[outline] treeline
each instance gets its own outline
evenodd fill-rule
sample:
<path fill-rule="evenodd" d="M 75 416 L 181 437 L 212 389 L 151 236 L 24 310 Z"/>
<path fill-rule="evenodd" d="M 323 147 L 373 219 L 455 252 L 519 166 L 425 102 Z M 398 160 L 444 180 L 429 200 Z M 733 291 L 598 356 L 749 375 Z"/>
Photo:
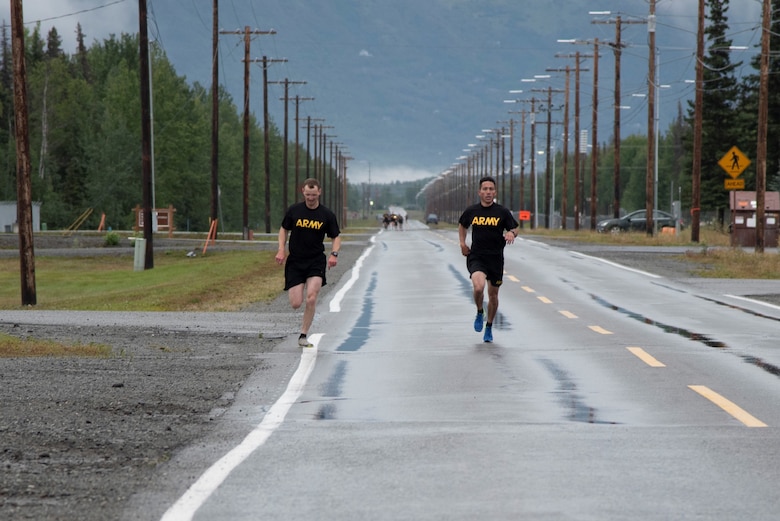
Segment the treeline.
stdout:
<path fill-rule="evenodd" d="M 56 27 L 50 30 L 44 42 L 38 26 L 25 37 L 33 200 L 41 202 L 41 221 L 51 229 L 67 228 L 90 207 L 94 212 L 82 229 L 96 229 L 102 213 L 106 215 L 106 225 L 116 229 L 131 229 L 134 223 L 134 208 L 142 203 L 140 75 L 138 36 L 125 34 L 86 46 L 80 24 L 77 28 L 77 52 L 72 56 L 64 52 Z M 172 206 L 176 209 L 175 223 L 178 230 L 208 231 L 211 199 L 211 89 L 198 84 L 190 85 L 175 70 L 160 47 L 150 46 L 153 94 L 154 146 L 154 206 L 160 208 Z M 241 231 L 243 224 L 243 114 L 223 87 L 219 91 L 219 146 L 220 230 Z M 13 79 L 12 54 L 6 25 L 2 31 L 0 77 L 0 200 L 16 200 L 15 148 L 13 126 Z M 265 228 L 263 123 L 250 119 L 249 227 L 256 230 Z M 276 229 L 283 213 L 282 176 L 284 142 L 276 125 L 272 124 L 269 134 L 270 147 L 272 228 Z M 295 197 L 294 174 L 289 166 L 289 205 Z M 289 165 L 294 165 L 295 143 L 288 143 Z M 299 149 L 299 164 L 306 165 L 306 150 Z"/>

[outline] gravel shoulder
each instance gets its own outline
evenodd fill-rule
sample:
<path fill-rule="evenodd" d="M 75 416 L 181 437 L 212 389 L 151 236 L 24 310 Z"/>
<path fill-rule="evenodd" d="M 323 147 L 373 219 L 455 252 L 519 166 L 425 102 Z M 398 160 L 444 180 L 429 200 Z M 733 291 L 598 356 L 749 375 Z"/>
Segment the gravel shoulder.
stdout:
<path fill-rule="evenodd" d="M 216 434 L 219 423 L 248 379 L 267 376 L 269 382 L 284 381 L 294 367 L 296 349 L 287 349 L 299 327 L 301 314 L 290 310 L 285 292 L 272 302 L 254 304 L 235 314 L 175 316 L 154 313 L 154 318 L 123 314 L 102 316 L 101 320 L 73 317 L 33 320 L 37 311 L 9 320 L 8 313 L 0 314 L 0 332 L 17 336 L 110 345 L 113 354 L 106 358 L 0 358 L 0 519 L 11 521 L 24 519 L 101 521 L 120 518 L 131 497 L 158 476 L 160 468 L 182 449 Z M 677 250 L 595 246 L 533 237 L 539 241 L 684 281 L 695 280 L 690 266 Z M 343 242 L 338 267 L 330 271 L 319 302 L 323 302 L 369 244 L 366 238 Z M 53 244 L 51 250 L 36 249 L 36 255 L 57 251 L 61 255 L 78 255 L 83 247 L 94 254 L 94 245 L 81 240 Z M 780 293 L 762 293 L 760 298 L 780 305 Z M 160 244 L 160 248 L 190 250 L 191 246 L 176 243 Z M 269 387 L 268 399 L 279 390 Z"/>

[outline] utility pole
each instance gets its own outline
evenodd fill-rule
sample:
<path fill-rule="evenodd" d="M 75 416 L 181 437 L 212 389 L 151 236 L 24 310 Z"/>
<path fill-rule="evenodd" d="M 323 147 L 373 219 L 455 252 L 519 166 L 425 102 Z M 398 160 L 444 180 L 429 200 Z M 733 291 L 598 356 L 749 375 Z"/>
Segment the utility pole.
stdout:
<path fill-rule="evenodd" d="M 302 85 L 308 83 L 305 81 L 292 81 L 286 78 L 282 81 L 270 81 L 269 84 L 284 84 L 284 97 L 279 99 L 284 100 L 283 152 L 283 209 L 288 208 L 288 121 L 289 87 L 289 85 L 294 84 Z"/>
<path fill-rule="evenodd" d="M 326 205 L 332 210 L 342 208 L 341 187 L 340 177 L 341 167 L 340 161 L 341 159 L 340 147 L 344 145 L 343 143 L 330 140 L 329 145 L 329 161 L 328 161 L 332 187 L 331 201 L 330 206 L 327 202 Z M 338 221 L 343 223 L 343 218 Z"/>
<path fill-rule="evenodd" d="M 517 209 L 522 212 L 525 208 L 524 203 L 524 187 L 525 165 L 525 137 L 526 117 L 527 111 L 524 109 L 520 111 L 509 111 L 510 114 L 521 114 L 521 138 L 519 182 L 519 203 Z M 514 194 L 513 180 L 514 176 L 514 169 L 513 146 L 510 146 L 510 170 L 512 173 L 510 179 L 510 190 L 512 193 L 510 200 L 513 210 L 514 206 L 513 200 Z M 529 102 L 529 100 L 505 100 L 505 103 L 510 103 Z M 510 118 L 511 126 L 511 135 L 514 136 L 514 120 Z M 524 226 L 524 221 L 520 220 L 520 226 L 521 230 Z M 511 137 L 512 143 L 514 142 L 514 137 Z"/>
<path fill-rule="evenodd" d="M 570 108 L 569 104 L 570 96 L 570 77 L 571 69 L 568 64 L 564 69 L 547 69 L 548 71 L 565 72 L 565 90 L 563 129 L 563 163 L 561 196 L 561 226 L 563 230 L 567 229 L 567 214 L 568 182 L 568 164 L 569 130 Z"/>
<path fill-rule="evenodd" d="M 212 116 L 211 149 L 211 197 L 210 220 L 212 222 L 218 220 L 219 202 L 218 166 L 219 124 L 219 96 L 218 73 L 218 48 L 219 40 L 218 17 L 218 0 L 213 0 L 212 54 Z M 216 240 L 216 226 L 213 234 Z"/>
<path fill-rule="evenodd" d="M 314 177 L 319 180 L 327 202 L 327 184 L 328 186 L 327 172 L 325 172 L 325 142 L 327 139 L 325 132 L 325 128 L 333 128 L 333 125 L 326 125 L 321 124 L 317 125 L 314 125 Z M 318 135 L 317 133 L 317 128 L 321 129 Z M 325 206 L 329 205 L 326 201 Z"/>
<path fill-rule="evenodd" d="M 700 192 L 701 170 L 702 124 L 703 116 L 702 112 L 703 96 L 704 22 L 705 0 L 699 0 L 698 13 L 695 92 L 693 142 L 692 178 L 691 235 L 691 241 L 695 243 L 699 242 L 700 226 Z M 651 15 L 655 6 L 655 1 L 651 0 Z"/>
<path fill-rule="evenodd" d="M 613 48 L 615 57 L 614 90 L 614 160 L 613 189 L 613 218 L 620 218 L 620 198 L 621 194 L 620 183 L 621 116 L 620 112 L 622 108 L 621 97 L 621 64 L 622 48 L 626 46 L 622 43 L 622 24 L 644 24 L 649 22 L 644 20 L 624 20 L 619 14 L 615 19 L 606 21 L 595 20 L 591 23 L 598 24 L 615 24 L 616 33 L 614 42 L 607 42 Z M 593 14 L 611 14 L 608 12 L 598 12 Z"/>
<path fill-rule="evenodd" d="M 649 70 L 648 75 L 648 136 L 646 182 L 646 235 L 651 238 L 655 230 L 654 219 L 655 204 L 654 196 L 656 143 L 656 134 L 655 130 L 656 124 L 655 103 L 656 83 L 656 45 L 655 38 L 656 30 L 655 8 L 656 0 L 650 0 L 650 9 L 648 19 Z"/>
<path fill-rule="evenodd" d="M 152 184 L 151 175 L 152 168 L 151 151 L 151 95 L 149 85 L 149 58 L 147 16 L 147 5 L 146 0 L 139 0 L 139 20 L 140 30 L 139 35 L 140 57 L 140 98 L 141 106 L 142 166 L 143 223 L 144 227 L 145 250 L 144 269 L 152 269 L 154 265 L 153 232 Z"/>
<path fill-rule="evenodd" d="M 326 201 L 327 199 L 328 172 L 326 166 L 326 148 L 327 136 L 323 129 L 330 128 L 335 128 L 332 126 L 320 125 L 320 130 L 319 143 L 318 145 L 320 153 L 319 160 L 319 173 L 321 180 L 322 189 L 326 194 Z M 329 136 L 332 138 L 338 136 Z M 317 161 L 315 161 L 315 166 L 317 165 Z"/>
<path fill-rule="evenodd" d="M 531 184 L 530 188 L 531 196 L 531 211 L 534 219 L 531 222 L 531 229 L 536 229 L 538 223 L 536 189 L 536 151 L 535 147 L 536 135 L 536 98 L 534 97 L 531 101 L 531 121 L 530 125 L 531 129 L 531 147 L 530 151 L 531 157 Z"/>
<path fill-rule="evenodd" d="M 574 119 L 574 134 L 575 138 L 574 157 L 574 206 L 573 210 L 574 216 L 574 230 L 579 231 L 580 227 L 581 207 L 582 202 L 583 175 L 584 177 L 581 155 L 582 151 L 581 135 L 581 124 L 580 119 L 581 107 L 580 98 L 581 72 L 587 72 L 589 69 L 581 67 L 582 60 L 593 55 L 583 54 L 578 51 L 576 53 L 570 54 L 557 54 L 556 57 L 575 58 L 575 96 Z M 562 43 L 583 43 L 576 40 L 557 40 Z"/>
<path fill-rule="evenodd" d="M 21 290 L 21 306 L 33 306 L 37 304 L 33 236 L 30 151 L 27 103 L 27 82 L 25 56 L 23 6 L 21 0 L 11 0 L 11 13 L 14 95 L 17 193 L 17 220 L 19 228 Z"/>
<path fill-rule="evenodd" d="M 263 109 L 264 131 L 264 163 L 265 191 L 264 195 L 265 203 L 265 233 L 271 233 L 271 205 L 270 190 L 271 186 L 270 179 L 271 175 L 270 168 L 270 127 L 268 105 L 268 67 L 270 63 L 286 62 L 286 59 L 270 59 L 266 56 L 262 56 L 263 80 Z"/>
<path fill-rule="evenodd" d="M 562 229 L 567 230 L 567 201 L 568 189 L 567 185 L 568 173 L 569 122 L 570 77 L 570 67 L 567 64 L 565 74 L 565 91 L 564 114 L 563 157 L 562 190 L 561 206 L 562 220 Z"/>
<path fill-rule="evenodd" d="M 330 197 L 330 208 L 338 207 L 337 206 L 339 198 L 338 195 L 338 169 L 334 162 L 334 145 L 336 148 L 336 152 L 338 152 L 339 143 L 334 142 L 333 139 L 338 136 L 329 136 L 331 139 L 329 143 L 329 151 L 330 157 L 326 164 L 327 168 L 324 169 L 324 178 L 326 179 L 330 178 L 329 185 L 335 187 L 331 190 Z"/>
<path fill-rule="evenodd" d="M 510 209 L 515 209 L 514 202 L 514 134 L 515 120 L 511 117 L 509 121 L 510 137 L 510 155 L 509 159 L 510 165 L 509 171 L 510 173 L 509 194 L 510 192 L 509 205 Z"/>
<path fill-rule="evenodd" d="M 593 56 L 594 62 L 594 69 L 592 115 L 592 139 L 591 162 L 591 180 L 590 229 L 595 232 L 597 217 L 597 178 L 598 156 L 598 141 L 597 137 L 598 123 L 598 73 L 599 51 L 599 41 L 597 37 L 593 42 L 594 50 Z"/>
<path fill-rule="evenodd" d="M 299 106 L 302 101 L 313 100 L 315 99 L 312 97 L 303 97 L 296 95 L 295 100 L 295 120 L 296 124 L 295 137 L 295 187 L 294 194 L 298 193 L 299 185 L 300 181 L 299 176 L 299 154 L 300 150 L 299 135 L 299 130 L 300 126 L 299 119 Z M 298 200 L 296 195 L 294 200 Z"/>
<path fill-rule="evenodd" d="M 348 209 L 347 192 L 348 183 L 347 182 L 347 177 L 348 161 L 354 159 L 353 157 L 345 155 L 340 154 L 339 155 L 340 159 L 342 174 L 342 184 L 343 200 L 342 221 L 342 225 L 345 229 L 348 225 L 347 220 Z"/>
<path fill-rule="evenodd" d="M 756 191 L 756 240 L 755 253 L 764 253 L 765 239 L 764 235 L 765 229 L 765 196 L 767 161 L 766 157 L 767 153 L 768 101 L 769 93 L 768 86 L 771 27 L 771 0 L 763 0 L 761 49 L 760 64 L 759 111 L 758 117 Z"/>
<path fill-rule="evenodd" d="M 254 30 L 250 30 L 249 26 L 245 26 L 244 31 L 221 31 L 220 34 L 243 34 L 244 38 L 244 91 L 243 124 L 243 229 L 242 240 L 249 240 L 249 152 L 250 148 L 249 135 L 249 94 L 250 74 L 249 67 L 251 62 L 256 60 L 250 59 L 250 47 L 252 35 L 261 35 L 276 34 L 275 30 L 266 31 Z"/>
<path fill-rule="evenodd" d="M 544 203 L 545 213 L 545 227 L 550 230 L 552 221 L 551 216 L 552 211 L 551 207 L 552 195 L 551 181 L 554 174 L 551 167 L 551 156 L 550 152 L 551 146 L 551 129 L 553 124 L 559 124 L 559 122 L 552 122 L 552 115 L 553 108 L 552 103 L 552 96 L 553 92 L 563 92 L 562 90 L 554 89 L 550 86 L 545 89 L 532 89 L 535 91 L 547 93 L 547 123 L 545 159 L 545 199 Z"/>
<path fill-rule="evenodd" d="M 526 121 L 527 110 L 523 110 L 521 116 L 521 150 L 520 154 L 521 158 L 520 164 L 521 164 L 519 188 L 519 210 L 525 210 L 524 201 L 525 154 L 525 143 Z M 524 221 L 520 220 L 520 225 L 522 229 L 524 226 Z"/>
<path fill-rule="evenodd" d="M 313 177 L 317 179 L 319 171 L 318 158 L 318 150 L 320 143 L 320 138 L 318 132 L 318 127 L 319 127 L 316 123 L 313 128 L 313 135 L 314 147 L 312 160 L 313 162 Z M 323 122 L 324 118 L 317 118 Z"/>
<path fill-rule="evenodd" d="M 324 121 L 324 118 L 312 118 L 311 116 L 307 116 L 307 143 L 306 147 L 307 153 L 306 176 L 307 178 L 311 178 L 310 169 L 310 164 L 312 159 L 311 142 L 311 132 L 312 128 L 311 121 Z M 314 156 L 316 159 L 316 144 L 317 142 L 315 138 L 315 145 Z M 315 137 L 316 139 L 316 122 L 314 126 Z M 316 161 L 315 164 L 315 168 L 314 177 L 316 177 Z"/>

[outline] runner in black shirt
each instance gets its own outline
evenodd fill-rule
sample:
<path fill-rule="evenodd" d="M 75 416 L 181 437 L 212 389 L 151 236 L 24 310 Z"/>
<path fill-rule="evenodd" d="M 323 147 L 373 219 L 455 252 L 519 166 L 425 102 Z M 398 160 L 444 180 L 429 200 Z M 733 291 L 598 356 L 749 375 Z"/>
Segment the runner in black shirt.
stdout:
<path fill-rule="evenodd" d="M 321 189 L 318 180 L 310 178 L 304 181 L 302 189 L 304 201 L 290 206 L 283 218 L 278 237 L 278 250 L 275 259 L 278 264 L 285 264 L 285 287 L 292 307 L 297 310 L 304 302 L 304 286 L 306 290 L 305 306 L 301 331 L 298 342 L 300 347 L 314 347 L 308 340 L 307 335 L 315 314 L 316 303 L 319 291 L 326 283 L 325 270 L 337 265 L 340 245 L 340 232 L 336 216 L 332 211 L 319 203 Z M 331 255 L 325 256 L 324 239 L 326 235 L 332 239 Z M 290 232 L 289 247 L 289 256 L 286 256 L 287 233 Z"/>
<path fill-rule="evenodd" d="M 499 304 L 498 295 L 502 281 L 504 261 L 503 250 L 506 244 L 512 244 L 517 236 L 518 224 L 508 209 L 494 202 L 496 194 L 496 183 L 492 177 L 483 177 L 479 183 L 479 203 L 469 206 L 460 217 L 458 230 L 462 254 L 467 257 L 467 266 L 473 286 L 473 295 L 477 310 L 474 326 L 475 331 L 482 332 L 485 316 L 483 304 L 485 285 L 489 280 L 487 319 L 483 340 L 487 342 L 493 342 L 492 327 Z M 471 247 L 466 244 L 467 230 L 471 229 Z"/>

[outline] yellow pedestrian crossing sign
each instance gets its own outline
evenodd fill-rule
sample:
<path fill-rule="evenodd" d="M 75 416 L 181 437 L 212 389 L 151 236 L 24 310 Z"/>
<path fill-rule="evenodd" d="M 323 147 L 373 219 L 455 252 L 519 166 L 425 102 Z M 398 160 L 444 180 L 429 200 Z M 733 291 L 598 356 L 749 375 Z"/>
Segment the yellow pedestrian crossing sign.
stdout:
<path fill-rule="evenodd" d="M 726 172 L 729 175 L 734 179 L 740 176 L 743 171 L 752 163 L 735 145 L 720 159 L 718 163 Z"/>

